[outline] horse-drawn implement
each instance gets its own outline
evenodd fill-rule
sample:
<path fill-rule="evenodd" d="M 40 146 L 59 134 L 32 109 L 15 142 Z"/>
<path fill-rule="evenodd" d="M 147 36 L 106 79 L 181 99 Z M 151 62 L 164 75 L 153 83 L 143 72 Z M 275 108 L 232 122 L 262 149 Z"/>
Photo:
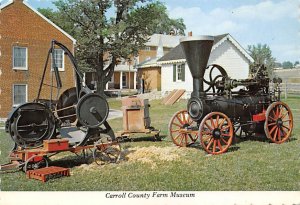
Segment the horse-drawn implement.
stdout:
<path fill-rule="evenodd" d="M 6 123 L 6 132 L 8 132 L 14 142 L 14 146 L 9 156 L 9 163 L 1 166 L 1 170 L 14 169 L 13 168 L 26 170 L 31 169 L 35 169 L 48 165 L 48 158 L 54 154 L 65 151 L 76 153 L 91 149 L 96 162 L 100 153 L 117 161 L 119 151 L 118 144 L 115 140 L 115 135 L 107 121 L 109 110 L 108 103 L 104 97 L 91 91 L 83 82 L 83 75 L 78 68 L 76 61 L 71 52 L 62 44 L 54 40 L 51 44 L 43 72 L 37 97 L 33 102 L 25 103 L 17 107 L 10 113 Z M 54 50 L 58 48 L 62 49 L 68 57 L 74 68 L 75 80 L 75 87 L 67 89 L 61 94 L 62 83 L 55 59 Z M 47 70 L 51 74 L 50 83 L 45 82 Z M 47 94 L 51 96 L 45 100 L 40 97 Z M 51 67 L 47 64 L 51 61 Z M 45 87 L 49 90 L 43 91 Z"/>
<path fill-rule="evenodd" d="M 279 144 L 288 140 L 291 135 L 293 127 L 293 118 L 292 113 L 288 105 L 280 101 L 280 89 L 278 85 L 282 82 L 280 78 L 273 78 L 274 88 L 272 92 L 269 87 L 269 80 L 266 67 L 262 65 L 257 65 L 252 68 L 253 75 L 250 78 L 241 80 L 231 79 L 220 65 L 207 65 L 214 39 L 212 36 L 200 36 L 198 37 L 186 37 L 181 39 L 181 45 L 185 54 L 188 66 L 193 77 L 193 91 L 187 105 L 187 110 L 183 110 L 174 114 L 169 124 L 169 134 L 176 145 L 181 146 L 187 146 L 199 140 L 203 148 L 207 153 L 214 154 L 220 154 L 226 152 L 231 145 L 235 136 L 238 136 L 237 132 L 244 132 L 246 136 L 250 136 L 254 134 L 264 134 L 272 142 Z"/>

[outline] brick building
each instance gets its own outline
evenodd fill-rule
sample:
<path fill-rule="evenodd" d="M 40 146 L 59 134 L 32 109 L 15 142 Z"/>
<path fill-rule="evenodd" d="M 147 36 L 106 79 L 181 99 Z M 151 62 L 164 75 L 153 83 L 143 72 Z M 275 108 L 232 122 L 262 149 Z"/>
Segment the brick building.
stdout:
<path fill-rule="evenodd" d="M 55 39 L 67 46 L 70 51 L 74 52 L 75 39 L 73 38 L 25 2 L 21 0 L 14 0 L 0 6 L 0 96 L 0 118 L 6 118 L 12 108 L 26 102 L 33 101 L 37 96 L 39 85 L 51 40 Z M 58 65 L 63 86 L 61 93 L 66 89 L 74 86 L 74 73 L 70 60 L 64 56 L 62 49 L 55 49 L 56 63 Z M 47 99 L 50 95 L 50 87 L 44 87 L 41 98 Z M 51 84 L 51 73 L 50 66 L 48 66 L 45 81 L 46 84 Z"/>

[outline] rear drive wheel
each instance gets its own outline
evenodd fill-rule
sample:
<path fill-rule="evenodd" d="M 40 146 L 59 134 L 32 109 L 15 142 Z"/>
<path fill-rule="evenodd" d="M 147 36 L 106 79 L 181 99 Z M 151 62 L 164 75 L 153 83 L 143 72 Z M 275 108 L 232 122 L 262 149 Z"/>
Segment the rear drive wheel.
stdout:
<path fill-rule="evenodd" d="M 293 127 L 293 118 L 292 113 L 288 105 L 282 102 L 273 102 L 268 108 L 266 112 L 266 118 L 264 126 L 265 133 L 267 137 L 268 138 L 273 142 L 279 144 L 280 144 L 288 140 L 291 135 Z"/>

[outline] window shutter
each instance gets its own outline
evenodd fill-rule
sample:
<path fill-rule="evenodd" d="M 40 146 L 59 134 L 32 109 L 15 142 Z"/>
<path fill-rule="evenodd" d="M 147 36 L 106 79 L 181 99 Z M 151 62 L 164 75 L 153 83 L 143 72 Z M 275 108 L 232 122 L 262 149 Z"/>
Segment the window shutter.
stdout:
<path fill-rule="evenodd" d="M 185 79 L 185 63 L 181 65 L 181 73 L 182 79 L 181 79 L 184 83 Z"/>
<path fill-rule="evenodd" d="M 173 82 L 176 82 L 176 64 L 173 64 Z"/>

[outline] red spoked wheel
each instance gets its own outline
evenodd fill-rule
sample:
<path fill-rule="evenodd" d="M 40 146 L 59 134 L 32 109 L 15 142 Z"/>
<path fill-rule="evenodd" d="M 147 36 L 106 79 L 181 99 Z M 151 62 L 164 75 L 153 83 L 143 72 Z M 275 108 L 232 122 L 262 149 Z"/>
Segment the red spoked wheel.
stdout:
<path fill-rule="evenodd" d="M 266 112 L 266 118 L 264 126 L 265 133 L 267 137 L 268 138 L 273 142 L 279 144 L 280 144 L 286 141 L 291 135 L 293 127 L 293 118 L 292 113 L 288 105 L 282 102 L 275 102 L 270 105 L 269 106 Z"/>
<path fill-rule="evenodd" d="M 198 130 L 197 123 L 192 120 L 187 111 L 188 110 L 181 110 L 174 114 L 169 124 L 169 135 L 176 146 L 185 147 L 194 143 L 198 138 Z"/>
<path fill-rule="evenodd" d="M 207 114 L 201 122 L 199 129 L 199 131 L 200 141 L 202 146 L 207 153 L 216 155 L 217 154 L 221 154 L 227 151 L 230 146 L 232 143 L 234 133 L 233 128 L 233 126 L 230 119 L 224 114 L 220 112 L 214 112 Z"/>

